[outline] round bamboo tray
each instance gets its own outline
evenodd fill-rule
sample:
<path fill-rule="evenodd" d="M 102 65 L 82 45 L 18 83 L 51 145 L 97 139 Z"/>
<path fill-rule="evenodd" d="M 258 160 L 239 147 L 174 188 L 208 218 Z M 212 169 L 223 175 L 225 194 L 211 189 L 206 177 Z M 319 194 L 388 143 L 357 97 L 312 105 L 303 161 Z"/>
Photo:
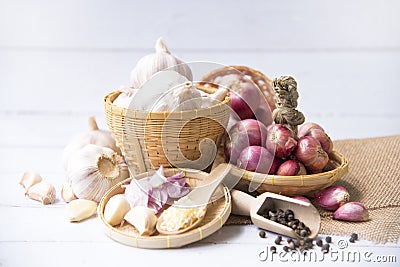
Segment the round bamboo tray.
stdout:
<path fill-rule="evenodd" d="M 272 81 L 260 71 L 251 68 L 246 66 L 239 66 L 233 65 L 235 66 L 229 66 L 213 70 L 202 77 L 202 81 L 199 84 L 206 87 L 217 88 L 219 87 L 218 83 L 222 77 L 231 74 L 241 74 L 255 83 L 261 91 L 270 107 L 271 111 L 275 108 L 275 103 L 274 94 L 272 88 Z"/>
<path fill-rule="evenodd" d="M 98 216 L 101 221 L 105 231 L 106 235 L 114 240 L 126 245 L 141 248 L 170 248 L 181 247 L 188 244 L 199 241 L 219 230 L 227 220 L 231 211 L 231 196 L 228 188 L 221 184 L 217 189 L 208 205 L 205 217 L 198 227 L 181 234 L 175 235 L 164 235 L 157 233 L 151 236 L 140 236 L 134 227 L 127 223 L 122 226 L 111 226 L 105 221 L 104 214 L 105 206 L 110 198 L 116 194 L 123 193 L 125 189 L 121 186 L 125 183 L 128 182 L 133 178 L 129 178 L 114 186 L 105 194 L 99 204 L 98 211 Z M 202 184 L 202 180 L 206 178 L 208 174 L 200 171 L 187 169 L 185 172 L 188 184 L 193 187 L 198 186 Z M 172 175 L 181 170 L 176 169 L 164 169 L 167 176 Z M 151 171 L 134 177 L 138 179 L 151 175 Z"/>
<path fill-rule="evenodd" d="M 331 185 L 345 175 L 348 171 L 348 161 L 343 155 L 336 151 L 334 151 L 329 154 L 329 161 L 323 172 L 316 174 L 293 176 L 287 176 L 271 175 L 247 171 L 232 165 L 231 174 L 236 177 L 240 177 L 240 182 L 237 186 L 242 189 L 253 188 L 261 193 L 267 192 L 271 192 L 289 196 L 302 195 L 307 195 L 311 196 L 316 192 Z"/>
<path fill-rule="evenodd" d="M 221 102 L 208 108 L 176 112 L 152 112 L 135 110 L 118 107 L 112 103 L 121 92 L 116 91 L 109 94 L 104 98 L 104 106 L 107 125 L 115 139 L 117 144 L 126 160 L 132 174 L 137 174 L 149 171 L 157 168 L 162 165 L 165 167 L 181 167 L 206 170 L 210 170 L 215 158 L 215 150 L 209 149 L 202 149 L 200 144 L 203 140 L 208 141 L 208 147 L 219 147 L 229 120 L 230 111 L 229 106 L 230 100 L 228 96 Z M 213 88 L 202 88 L 196 85 L 200 89 L 202 89 L 207 92 L 215 92 Z M 210 139 L 214 144 L 210 144 Z"/>

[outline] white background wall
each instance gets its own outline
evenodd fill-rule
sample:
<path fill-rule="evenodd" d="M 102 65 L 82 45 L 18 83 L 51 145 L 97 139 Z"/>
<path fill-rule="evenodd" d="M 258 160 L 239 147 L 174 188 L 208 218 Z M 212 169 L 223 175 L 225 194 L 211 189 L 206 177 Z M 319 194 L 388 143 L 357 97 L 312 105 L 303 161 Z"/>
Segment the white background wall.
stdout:
<path fill-rule="evenodd" d="M 345 0 L 329 1 L 213 1 L 209 0 L 192 2 L 175 0 L 165 1 L 77 1 L 26 0 L 20 1 L 0 0 L 0 88 L 2 95 L 0 99 L 0 119 L 5 130 L 0 132 L 0 146 L 4 148 L 20 146 L 61 148 L 73 134 L 86 128 L 86 116 L 93 114 L 97 116 L 100 124 L 105 127 L 102 100 L 105 95 L 123 84 L 128 84 L 130 72 L 140 57 L 153 51 L 154 43 L 159 36 L 163 36 L 169 45 L 171 51 L 186 61 L 209 61 L 225 64 L 246 65 L 260 70 L 272 78 L 285 74 L 293 75 L 298 81 L 300 93 L 300 109 L 306 114 L 307 120 L 313 120 L 323 125 L 334 139 L 356 138 L 400 134 L 399 85 L 400 63 L 400 1 L 349 1 Z"/>

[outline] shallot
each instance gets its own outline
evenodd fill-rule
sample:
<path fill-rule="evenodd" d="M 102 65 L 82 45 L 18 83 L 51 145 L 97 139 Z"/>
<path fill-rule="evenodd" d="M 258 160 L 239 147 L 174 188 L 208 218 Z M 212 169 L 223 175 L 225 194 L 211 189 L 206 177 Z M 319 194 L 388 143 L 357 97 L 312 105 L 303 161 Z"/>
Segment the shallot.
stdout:
<path fill-rule="evenodd" d="M 362 204 L 358 202 L 350 202 L 343 205 L 336 210 L 333 215 L 333 219 L 340 220 L 356 222 L 366 221 L 369 220 L 369 215 L 368 211 L 363 204 Z"/>
<path fill-rule="evenodd" d="M 303 164 L 296 160 L 287 160 L 281 164 L 276 173 L 277 175 L 288 176 L 305 175 L 306 173 L 307 175 L 306 170 Z"/>
<path fill-rule="evenodd" d="M 321 146 L 326 153 L 331 153 L 333 149 L 333 143 L 329 136 L 322 130 L 318 129 L 312 129 L 308 132 L 307 136 L 310 136 L 314 138 L 319 141 Z"/>
<path fill-rule="evenodd" d="M 271 167 L 274 157 L 268 150 L 263 147 L 259 146 L 249 146 L 242 151 L 237 161 L 237 166 L 240 168 L 255 172 L 267 174 L 271 171 Z"/>
<path fill-rule="evenodd" d="M 328 162 L 329 158 L 326 152 L 322 148 L 318 140 L 312 137 L 308 136 L 304 136 L 299 139 L 297 147 L 294 154 L 297 158 L 299 160 L 306 166 L 307 170 L 313 173 L 319 172 L 325 167 Z"/>
<path fill-rule="evenodd" d="M 301 137 L 308 135 L 309 131 L 311 131 L 313 129 L 318 129 L 324 131 L 324 129 L 319 125 L 313 122 L 307 122 L 300 126 L 298 130 L 298 136 Z"/>
<path fill-rule="evenodd" d="M 287 158 L 296 149 L 297 143 L 292 132 L 286 127 L 280 124 L 274 124 L 268 127 L 266 143 L 266 147 L 271 153 L 280 158 Z"/>
<path fill-rule="evenodd" d="M 246 147 L 251 146 L 265 146 L 265 139 L 267 135 L 267 129 L 265 125 L 258 121 L 253 119 L 247 119 L 238 122 L 232 127 L 229 133 L 229 138 L 226 139 L 225 148 L 225 156 L 228 161 L 235 164 L 240 154 Z"/>
<path fill-rule="evenodd" d="M 349 201 L 350 196 L 347 190 L 342 186 L 331 186 L 329 187 L 324 189 L 318 192 L 314 195 L 316 202 L 322 207 L 328 210 L 332 210 L 332 211 L 337 209 L 342 205 Z"/>

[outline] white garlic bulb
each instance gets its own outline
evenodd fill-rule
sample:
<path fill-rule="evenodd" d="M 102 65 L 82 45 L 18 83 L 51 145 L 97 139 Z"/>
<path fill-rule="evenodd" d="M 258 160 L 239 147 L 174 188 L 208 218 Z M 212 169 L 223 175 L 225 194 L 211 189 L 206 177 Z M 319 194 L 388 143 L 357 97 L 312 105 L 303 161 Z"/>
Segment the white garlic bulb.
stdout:
<path fill-rule="evenodd" d="M 130 77 L 131 82 L 131 86 L 138 89 L 156 73 L 163 70 L 167 69 L 176 71 L 187 78 L 188 80 L 192 81 L 192 73 L 188 65 L 179 59 L 173 56 L 168 49 L 163 39 L 161 37 L 157 40 L 155 48 L 156 53 L 148 55 L 144 57 L 139 60 L 136 66 L 132 71 Z"/>
<path fill-rule="evenodd" d="M 108 189 L 119 182 L 129 177 L 129 173 L 128 168 L 122 157 L 120 156 L 110 148 L 97 146 L 98 145 L 89 144 L 73 154 L 68 163 L 67 174 L 67 180 L 71 185 L 73 192 L 77 198 L 92 200 L 96 202 L 99 202 Z"/>
<path fill-rule="evenodd" d="M 111 132 L 104 130 L 99 129 L 94 117 L 90 116 L 88 121 L 89 123 L 90 130 L 83 133 L 75 137 L 65 148 L 63 152 L 63 158 L 64 168 L 67 169 L 68 161 L 71 156 L 77 151 L 83 147 L 88 144 L 94 144 L 99 146 L 111 148 L 116 152 L 121 155 L 121 151 L 116 144 L 115 139 L 112 137 Z"/>

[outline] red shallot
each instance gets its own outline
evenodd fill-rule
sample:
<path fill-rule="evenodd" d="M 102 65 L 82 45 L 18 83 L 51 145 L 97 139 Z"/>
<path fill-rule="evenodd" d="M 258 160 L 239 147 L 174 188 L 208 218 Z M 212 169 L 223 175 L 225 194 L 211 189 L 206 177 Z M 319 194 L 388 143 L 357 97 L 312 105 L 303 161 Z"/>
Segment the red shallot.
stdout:
<path fill-rule="evenodd" d="M 300 137 L 308 135 L 309 131 L 313 129 L 318 129 L 324 131 L 324 129 L 319 125 L 313 122 L 307 122 L 300 126 L 298 130 L 298 137 Z"/>
<path fill-rule="evenodd" d="M 296 149 L 297 143 L 294 138 L 293 134 L 289 129 L 284 126 L 280 124 L 274 124 L 270 126 L 269 125 L 267 134 L 266 147 L 271 153 L 280 158 L 287 158 Z"/>
<path fill-rule="evenodd" d="M 366 221 L 369 220 L 369 215 L 368 211 L 363 204 L 362 204 L 358 202 L 350 202 L 343 205 L 336 210 L 333 215 L 333 219 L 340 220 L 356 222 Z"/>
<path fill-rule="evenodd" d="M 332 211 L 337 209 L 342 205 L 349 201 L 350 196 L 347 190 L 342 186 L 331 186 L 329 187 L 324 189 L 318 192 L 314 195 L 316 202 L 322 207 L 328 210 L 332 210 Z"/>
<path fill-rule="evenodd" d="M 242 151 L 237 161 L 237 166 L 240 168 L 260 173 L 268 174 L 270 170 L 274 157 L 268 150 L 263 147 L 259 146 L 249 146 Z"/>
<path fill-rule="evenodd" d="M 304 164 L 309 171 L 314 173 L 319 172 L 325 167 L 328 162 L 329 158 L 327 153 L 323 150 L 318 140 L 312 137 L 308 136 L 304 136 L 299 139 L 297 147 L 294 154 L 297 158 L 299 160 Z"/>

